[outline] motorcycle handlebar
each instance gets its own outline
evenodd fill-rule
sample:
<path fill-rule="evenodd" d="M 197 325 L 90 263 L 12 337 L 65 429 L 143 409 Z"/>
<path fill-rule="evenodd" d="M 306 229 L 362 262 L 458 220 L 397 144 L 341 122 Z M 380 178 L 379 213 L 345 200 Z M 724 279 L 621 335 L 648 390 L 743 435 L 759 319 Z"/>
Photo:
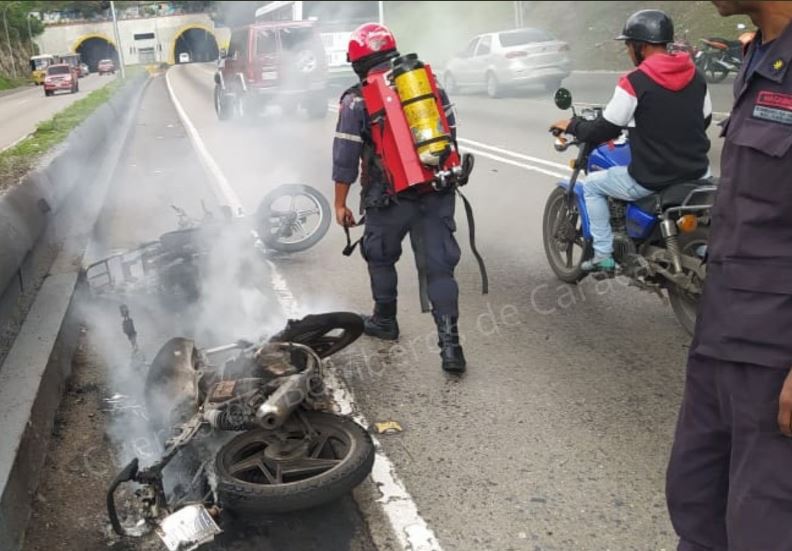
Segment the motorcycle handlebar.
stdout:
<path fill-rule="evenodd" d="M 136 481 L 139 467 L 139 460 L 135 458 L 118 474 L 111 484 L 106 497 L 107 507 L 109 519 L 114 531 L 120 536 L 128 535 L 118 517 L 115 502 L 115 493 L 119 486 L 125 482 Z"/>

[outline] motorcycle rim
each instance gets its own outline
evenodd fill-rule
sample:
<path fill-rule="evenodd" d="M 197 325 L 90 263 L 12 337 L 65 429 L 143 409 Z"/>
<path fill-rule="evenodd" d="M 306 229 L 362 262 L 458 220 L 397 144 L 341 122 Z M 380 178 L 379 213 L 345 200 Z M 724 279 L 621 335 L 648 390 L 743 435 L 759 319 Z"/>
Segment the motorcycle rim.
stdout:
<path fill-rule="evenodd" d="M 259 236 L 269 248 L 284 252 L 296 252 L 310 248 L 323 238 L 329 228 L 330 222 L 330 210 L 328 202 L 322 194 L 310 186 L 296 184 L 282 185 L 264 198 L 260 206 L 257 215 Z"/>
<path fill-rule="evenodd" d="M 359 338 L 363 331 L 363 323 L 360 315 L 344 312 L 308 315 L 304 319 L 290 321 L 285 329 L 271 338 L 271 342 L 293 342 L 310 347 L 321 358 L 325 358 L 343 349 Z"/>
<path fill-rule="evenodd" d="M 546 255 L 551 268 L 558 278 L 567 283 L 576 283 L 585 277 L 585 272 L 580 268 L 588 253 L 589 246 L 583 237 L 582 230 L 582 221 L 575 204 L 570 208 L 568 204 L 566 190 L 557 187 L 551 194 L 546 204 L 543 223 L 543 239 Z"/>
<path fill-rule="evenodd" d="M 236 437 L 220 449 L 216 457 L 216 471 L 218 478 L 218 493 L 223 506 L 238 512 L 255 514 L 288 512 L 317 506 L 342 497 L 363 481 L 370 472 L 374 462 L 374 447 L 370 435 L 360 426 L 348 418 L 321 412 L 302 411 L 291 417 L 283 427 L 273 432 L 260 429 L 246 432 Z"/>

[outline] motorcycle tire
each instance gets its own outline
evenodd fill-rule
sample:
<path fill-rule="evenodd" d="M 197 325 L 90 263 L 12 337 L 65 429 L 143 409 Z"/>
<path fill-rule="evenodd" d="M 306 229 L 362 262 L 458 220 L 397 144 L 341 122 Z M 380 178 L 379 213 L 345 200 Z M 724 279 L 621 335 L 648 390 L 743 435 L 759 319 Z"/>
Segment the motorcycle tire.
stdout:
<path fill-rule="evenodd" d="M 321 358 L 326 358 L 345 348 L 360 337 L 363 332 L 363 321 L 359 315 L 347 312 L 332 312 L 323 314 L 309 315 L 299 320 L 290 320 L 285 329 L 270 338 L 270 342 L 292 342 L 308 346 Z M 341 334 L 335 334 L 338 330 Z"/>
<path fill-rule="evenodd" d="M 215 472 L 217 479 L 217 495 L 221 506 L 242 516 L 285 513 L 313 508 L 339 499 L 348 494 L 371 473 L 375 456 L 375 448 L 371 437 L 367 431 L 351 419 L 327 413 L 302 411 L 313 429 L 326 438 L 319 440 L 322 446 L 312 464 L 320 460 L 337 463 L 326 470 L 298 479 L 300 475 L 293 475 L 300 459 L 295 459 L 293 454 L 288 460 L 280 461 L 274 458 L 278 452 L 268 454 L 267 448 L 273 444 L 263 441 L 269 439 L 271 443 L 277 439 L 273 431 L 258 429 L 242 433 L 220 448 L 215 458 Z M 297 416 L 292 416 L 280 430 L 292 438 L 299 438 L 306 428 Z M 305 455 L 311 457 L 316 450 L 306 449 Z M 338 459 L 338 451 L 342 447 L 344 456 Z M 271 472 L 275 465 L 277 476 Z M 324 458 L 329 454 L 336 458 Z"/>
<path fill-rule="evenodd" d="M 673 286 L 669 286 L 667 289 L 669 297 L 669 301 L 675 316 L 678 322 L 688 334 L 692 335 L 695 329 L 697 309 L 700 296 L 693 296 L 689 293 L 680 290 Z M 684 255 L 696 256 L 695 249 L 708 243 L 709 239 L 709 226 L 699 226 L 699 228 L 690 233 L 680 233 L 679 238 L 680 252 Z"/>
<path fill-rule="evenodd" d="M 276 251 L 290 253 L 303 251 L 309 249 L 320 241 L 328 231 L 331 221 L 331 212 L 329 204 L 324 195 L 311 186 L 300 184 L 286 184 L 280 186 L 265 196 L 258 208 L 256 214 L 257 227 L 260 238 L 267 247 Z M 278 228 L 272 228 L 272 207 L 275 202 L 283 197 L 299 195 L 308 197 L 318 209 L 318 213 L 320 218 L 314 230 L 302 239 L 295 241 L 284 241 Z"/>
<path fill-rule="evenodd" d="M 214 107 L 219 121 L 226 121 L 231 119 L 233 115 L 231 103 L 228 97 L 221 88 L 219 84 L 215 86 L 214 93 Z"/>
<path fill-rule="evenodd" d="M 582 250 L 580 258 L 575 262 L 570 251 L 574 249 L 575 243 L 569 242 L 565 260 L 561 256 L 561 252 L 558 247 L 559 241 L 555 236 L 559 229 L 557 225 L 562 223 L 559 219 L 570 214 L 566 205 L 566 190 L 557 186 L 551 193 L 546 203 L 543 218 L 543 243 L 548 262 L 555 275 L 562 281 L 568 283 L 577 283 L 586 277 L 587 273 L 581 269 L 582 262 L 591 255 L 591 245 L 583 239 L 581 224 L 579 215 L 575 215 L 575 234 L 574 239 L 582 244 Z"/>

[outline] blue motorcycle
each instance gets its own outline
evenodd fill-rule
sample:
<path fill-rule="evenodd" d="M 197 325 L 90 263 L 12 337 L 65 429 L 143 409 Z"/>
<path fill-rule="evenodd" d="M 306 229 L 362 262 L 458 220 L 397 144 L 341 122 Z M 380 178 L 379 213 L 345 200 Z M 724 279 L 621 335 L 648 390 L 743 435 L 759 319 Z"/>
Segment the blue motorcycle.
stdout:
<path fill-rule="evenodd" d="M 716 189 L 713 180 L 701 180 L 677 184 L 635 202 L 626 202 L 609 198 L 609 203 L 614 239 L 614 258 L 617 263 L 616 273 L 591 272 L 594 278 L 621 276 L 629 279 L 632 286 L 657 293 L 662 299 L 666 291 L 676 318 L 685 330 L 692 334 L 695 325 L 696 309 L 706 275 L 705 257 L 710 225 L 710 213 Z M 544 248 L 551 268 L 558 278 L 567 283 L 577 283 L 590 274 L 581 269 L 581 264 L 593 256 L 592 239 L 582 185 L 577 185 L 580 174 L 629 164 L 631 158 L 629 142 L 626 137 L 602 145 L 568 140 L 556 133 L 555 149 L 561 153 L 573 146 L 580 148 L 569 180 L 562 180 L 550 195 L 545 206 L 543 225 Z M 571 92 L 563 88 L 556 91 L 555 102 L 560 109 L 573 109 Z M 591 119 L 602 116 L 602 108 L 589 108 L 581 111 L 581 116 Z"/>

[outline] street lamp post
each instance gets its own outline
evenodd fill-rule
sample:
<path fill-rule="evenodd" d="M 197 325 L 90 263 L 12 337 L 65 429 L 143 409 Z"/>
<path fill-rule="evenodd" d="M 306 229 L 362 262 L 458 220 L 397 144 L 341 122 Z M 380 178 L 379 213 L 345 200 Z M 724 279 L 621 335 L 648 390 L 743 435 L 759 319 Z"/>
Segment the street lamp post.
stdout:
<path fill-rule="evenodd" d="M 523 17 L 523 2 L 516 0 L 513 3 L 514 7 L 515 23 L 515 28 L 520 28 L 524 26 Z"/>
<path fill-rule="evenodd" d="M 17 75 L 15 59 L 13 53 L 7 21 L 7 12 L 10 6 L 13 5 L 13 2 L 7 2 L 3 10 L 3 20 L 9 57 L 11 61 L 12 71 L 14 79 L 16 79 Z"/>
<path fill-rule="evenodd" d="M 119 62 L 122 80 L 126 78 L 125 70 L 124 55 L 123 49 L 120 38 L 120 34 L 118 26 L 114 1 L 110 0 L 110 5 L 113 23 L 114 35 L 116 43 L 117 51 L 119 58 Z"/>

